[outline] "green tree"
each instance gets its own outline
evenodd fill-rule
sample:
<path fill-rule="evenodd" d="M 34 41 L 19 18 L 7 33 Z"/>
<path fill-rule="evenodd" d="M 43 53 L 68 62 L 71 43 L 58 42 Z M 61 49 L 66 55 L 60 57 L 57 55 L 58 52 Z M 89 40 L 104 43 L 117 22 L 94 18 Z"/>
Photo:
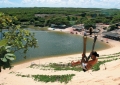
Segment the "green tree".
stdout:
<path fill-rule="evenodd" d="M 11 61 L 14 60 L 15 60 L 15 55 L 14 53 L 19 50 L 22 49 L 23 49 L 23 53 L 27 54 L 25 53 L 28 51 L 29 47 L 33 47 L 36 48 L 37 46 L 37 39 L 33 36 L 35 36 L 35 34 L 30 32 L 27 30 L 21 28 L 20 25 L 16 25 L 12 23 L 15 21 L 17 21 L 17 18 L 13 16 L 5 15 L 4 13 L 0 13 L 0 23 L 1 33 L 2 35 L 2 31 L 3 29 L 7 29 L 9 30 L 3 33 L 5 35 L 1 38 L 0 43 L 1 43 L 0 46 L 0 73 L 1 71 L 1 67 L 3 67 L 3 69 L 9 68 L 13 67 L 11 65 Z M 26 58 L 26 56 L 23 57 Z"/>
<path fill-rule="evenodd" d="M 85 29 L 89 29 L 89 27 L 91 27 L 96 28 L 96 24 L 93 22 L 91 21 L 93 20 L 88 20 L 84 22 Z"/>
<path fill-rule="evenodd" d="M 111 21 L 111 25 L 112 24 L 120 22 L 120 15 L 116 15 L 116 17 L 115 15 Z"/>
<path fill-rule="evenodd" d="M 80 16 L 85 17 L 86 15 L 86 13 L 84 12 L 80 14 L 82 15 Z"/>
<path fill-rule="evenodd" d="M 106 31 L 111 31 L 117 29 L 117 27 L 114 23 L 113 25 L 109 26 L 109 29 Z"/>
<path fill-rule="evenodd" d="M 89 15 L 93 18 L 96 18 L 97 16 L 97 14 L 95 13 L 93 13 Z"/>
<path fill-rule="evenodd" d="M 110 24 L 110 20 L 108 19 L 104 19 L 102 22 L 105 24 Z"/>
<path fill-rule="evenodd" d="M 81 24 L 87 21 L 88 19 L 85 17 L 84 17 L 80 18 L 80 20 Z"/>
<path fill-rule="evenodd" d="M 70 16 L 67 16 L 67 20 L 70 21 L 71 20 Z"/>
<path fill-rule="evenodd" d="M 51 20 L 51 24 L 61 25 L 66 24 L 64 25 L 69 25 L 69 20 L 68 22 L 67 18 L 63 17 L 57 17 L 52 19 Z"/>

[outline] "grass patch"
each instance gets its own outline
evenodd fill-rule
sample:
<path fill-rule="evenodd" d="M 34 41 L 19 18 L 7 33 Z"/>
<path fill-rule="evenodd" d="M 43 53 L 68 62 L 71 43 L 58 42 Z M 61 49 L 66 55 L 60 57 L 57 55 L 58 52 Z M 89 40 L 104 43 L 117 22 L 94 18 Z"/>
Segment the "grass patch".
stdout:
<path fill-rule="evenodd" d="M 71 63 L 65 64 L 59 64 L 55 63 L 51 63 L 47 66 L 41 65 L 44 67 L 49 67 L 57 71 L 66 70 L 81 71 L 82 70 L 80 66 L 81 65 L 75 66 L 72 67 L 70 64 Z"/>
<path fill-rule="evenodd" d="M 44 67 L 40 69 L 43 70 L 53 70 L 58 71 L 67 70 L 65 71 L 69 70 L 76 71 L 80 71 L 78 72 L 82 71 L 82 69 L 80 65 L 76 66 L 72 66 L 69 64 L 59 64 L 55 63 L 51 63 L 47 65 L 42 65 L 38 67 L 37 66 L 39 65 L 32 66 L 29 68 L 35 68 Z M 96 64 L 92 67 L 92 71 L 96 71 L 100 70 L 100 65 L 105 64 L 103 63 L 109 62 L 120 59 L 120 58 L 115 58 L 111 59 L 102 61 L 98 61 L 97 64 Z"/>
<path fill-rule="evenodd" d="M 101 57 L 97 59 L 101 59 L 110 58 L 119 57 L 120 56 L 120 52 L 117 53 L 116 53 L 109 55 L 102 55 L 104 56 L 108 56 L 106 57 Z"/>
<path fill-rule="evenodd" d="M 49 82 L 55 82 L 57 81 L 61 83 L 65 82 L 63 83 L 68 83 L 72 78 L 72 77 L 76 75 L 74 74 L 68 74 L 66 75 L 32 75 L 32 77 L 33 77 L 35 81 L 42 81 L 46 83 Z"/>
<path fill-rule="evenodd" d="M 82 71 L 82 69 L 80 65 L 76 66 L 73 66 L 73 67 L 69 65 L 65 64 L 60 64 L 54 63 L 50 63 L 49 66 L 46 67 L 54 68 L 53 69 L 58 71 L 65 70 L 69 70 L 78 71 Z M 96 71 L 100 70 L 100 65 L 104 64 L 105 63 L 109 62 L 120 59 L 120 58 L 115 58 L 111 59 L 102 61 L 97 61 L 99 62 L 92 67 L 92 71 Z M 44 66 L 44 65 L 43 64 L 43 66 Z"/>
<path fill-rule="evenodd" d="M 114 58 L 116 59 L 107 60 L 101 61 L 97 61 L 99 62 L 92 67 L 92 71 L 96 71 L 100 70 L 100 65 L 107 63 L 105 62 L 109 62 L 120 59 L 118 58 Z"/>
<path fill-rule="evenodd" d="M 31 75 L 27 74 L 29 75 L 16 74 L 16 76 L 18 76 L 30 78 L 32 77 L 34 80 L 40 82 L 40 81 L 43 82 L 47 83 L 50 82 L 54 82 L 67 83 L 70 81 L 71 81 L 72 77 L 76 75 L 75 74 L 71 74 L 61 75 Z"/>
<path fill-rule="evenodd" d="M 41 70 L 55 70 L 55 71 L 62 71 L 62 70 L 72 70 L 72 71 L 79 71 L 79 72 L 82 71 L 82 69 L 80 65 L 77 65 L 77 66 L 71 66 L 71 63 L 66 63 L 66 64 L 63 64 L 62 62 L 58 64 L 58 63 L 49 63 L 48 65 L 33 65 L 33 66 L 30 66 L 30 68 L 37 68 L 38 69 L 38 68 L 41 68 Z M 106 62 L 111 62 L 112 61 L 120 59 L 119 56 L 120 56 L 120 52 L 111 55 L 108 55 L 107 57 L 99 58 L 99 59 L 105 59 L 105 60 L 102 61 L 98 61 L 98 63 L 94 65 L 92 68 L 93 71 L 97 71 L 100 70 L 100 65 L 104 64 L 104 63 L 106 63 Z M 109 61 L 108 58 L 110 58 Z M 105 59 L 105 58 L 107 58 Z M 107 60 L 106 60 L 107 59 Z"/>
<path fill-rule="evenodd" d="M 30 78 L 31 77 L 28 73 L 28 75 L 16 74 L 16 76 L 18 76 Z"/>

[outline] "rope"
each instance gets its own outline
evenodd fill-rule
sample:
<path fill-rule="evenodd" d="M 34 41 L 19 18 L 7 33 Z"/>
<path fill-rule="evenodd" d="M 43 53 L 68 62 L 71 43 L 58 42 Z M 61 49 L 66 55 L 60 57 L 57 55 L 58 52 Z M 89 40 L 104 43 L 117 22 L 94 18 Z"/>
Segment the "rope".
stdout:
<path fill-rule="evenodd" d="M 94 40 L 92 48 L 92 52 L 91 50 L 92 53 L 94 50 L 95 45 L 98 35 L 98 34 L 100 31 L 99 29 L 98 33 L 94 33 Z M 90 54 L 88 57 L 87 62 L 90 58 L 91 56 L 91 52 Z"/>

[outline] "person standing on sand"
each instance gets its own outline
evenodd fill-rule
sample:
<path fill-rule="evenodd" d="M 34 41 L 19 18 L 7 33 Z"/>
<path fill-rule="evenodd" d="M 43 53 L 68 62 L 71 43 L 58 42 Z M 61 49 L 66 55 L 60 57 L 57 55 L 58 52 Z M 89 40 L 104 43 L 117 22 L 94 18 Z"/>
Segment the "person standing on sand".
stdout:
<path fill-rule="evenodd" d="M 74 62 L 74 61 L 71 62 L 71 66 L 81 65 L 81 67 L 83 70 L 85 72 L 89 70 L 98 62 L 98 58 L 96 58 L 100 56 L 99 55 L 96 51 L 93 51 L 91 54 L 91 60 L 88 61 L 88 58 L 84 55 L 86 54 L 82 54 L 82 58 L 81 61 Z"/>
<path fill-rule="evenodd" d="M 91 26 L 89 29 L 90 37 L 92 35 L 93 29 Z"/>

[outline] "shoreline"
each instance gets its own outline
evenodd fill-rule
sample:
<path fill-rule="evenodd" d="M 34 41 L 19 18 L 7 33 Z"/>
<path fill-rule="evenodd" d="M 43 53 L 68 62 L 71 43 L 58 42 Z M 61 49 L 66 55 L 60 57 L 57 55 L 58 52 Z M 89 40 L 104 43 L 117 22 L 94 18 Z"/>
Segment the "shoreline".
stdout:
<path fill-rule="evenodd" d="M 81 55 L 83 53 L 81 52 L 77 52 L 75 53 L 71 53 L 58 55 L 49 56 L 39 57 L 34 58 L 30 59 L 26 60 L 28 59 L 21 61 L 17 62 L 17 61 L 13 63 L 13 65 L 17 65 L 25 63 L 30 62 L 37 60 L 44 59 L 53 58 L 58 57 L 56 58 L 63 56 L 67 56 L 79 54 Z M 104 50 L 108 49 L 112 47 L 113 46 L 108 43 L 106 43 L 99 40 L 101 39 L 97 39 L 97 41 L 102 43 L 106 45 L 107 45 L 107 47 L 103 49 L 99 49 L 97 50 L 98 52 Z M 89 50 L 87 53 L 86 51 L 87 57 L 90 53 L 90 52 Z M 61 30 L 57 29 L 57 32 L 61 32 Z M 89 37 L 88 35 L 88 38 L 93 39 L 93 37 Z M 66 34 L 66 31 L 63 31 L 63 34 L 65 32 Z M 84 36 L 82 35 L 76 35 L 79 36 Z M 51 32 L 52 32 L 52 31 L 51 30 Z M 68 31 L 67 32 L 68 34 Z M 81 57 L 82 56 L 80 56 L 80 57 Z"/>
<path fill-rule="evenodd" d="M 29 63 L 36 62 L 37 60 L 41 61 L 42 60 L 50 60 L 48 59 L 52 60 L 50 59 L 63 58 L 73 58 L 73 60 L 79 60 L 81 58 L 82 52 L 81 53 L 77 53 L 65 54 L 62 55 L 48 56 L 40 58 L 36 57 L 38 58 L 35 58 L 23 61 L 13 63 L 12 65 L 16 66 L 19 65 Z M 104 40 L 106 39 L 103 39 L 103 41 L 100 40 L 100 36 L 99 35 L 97 40 L 100 42 L 103 42 L 103 43 L 108 45 L 109 47 L 105 49 L 102 49 L 97 51 L 100 56 L 103 55 L 107 55 L 116 53 L 120 52 L 119 50 L 117 50 L 116 51 L 116 46 L 117 48 L 118 49 L 118 47 L 115 45 L 113 44 L 116 43 L 120 45 L 119 41 L 111 40 L 108 41 L 111 43 L 106 43 Z M 53 30 L 53 31 L 69 33 L 70 32 L 72 28 L 70 26 L 70 29 L 68 28 L 64 30 L 62 29 L 62 32 L 61 30 L 61 29 Z M 87 57 L 90 53 L 91 52 L 86 52 Z M 78 35 L 83 36 L 80 32 Z M 93 37 L 89 37 L 89 36 L 87 37 L 93 39 Z M 112 49 L 115 49 L 115 50 L 111 52 Z M 53 29 L 49 29 L 50 31 Z M 79 57 L 76 57 L 77 56 Z"/>
<path fill-rule="evenodd" d="M 82 52 L 78 52 L 80 53 L 72 53 L 59 55 L 51 56 L 46 56 L 39 58 L 41 57 L 38 57 L 30 59 L 17 62 L 16 62 L 11 65 L 15 65 L 13 66 L 26 63 L 38 60 L 43 59 L 56 58 L 62 57 L 65 56 L 66 57 L 72 55 L 73 56 L 80 55 L 79 58 L 81 58 Z M 104 50 L 110 49 L 111 47 L 110 45 L 108 48 L 97 50 L 97 52 Z M 87 57 L 90 53 L 91 52 L 86 52 Z"/>
<path fill-rule="evenodd" d="M 28 62 L 34 61 L 35 60 L 44 59 L 57 57 L 66 56 L 78 54 L 82 54 L 82 52 L 73 52 L 75 53 L 70 53 L 64 54 L 54 55 L 41 57 L 37 57 L 30 59 L 26 59 L 22 61 L 17 61 L 12 64 L 15 65 L 16 65 Z M 49 32 L 58 32 L 70 34 L 71 28 L 72 30 L 71 26 L 70 28 L 62 29 L 62 32 L 61 29 L 58 29 L 54 30 L 51 28 L 49 28 Z M 111 48 L 111 44 L 110 46 L 109 43 L 107 43 L 100 41 L 100 40 L 98 37 L 97 41 L 101 43 L 105 44 L 106 48 L 100 49 L 95 50 L 98 51 L 105 50 Z M 75 34 L 71 34 L 71 35 L 79 36 L 83 36 L 82 33 L 79 32 L 77 35 Z M 93 36 L 91 37 L 89 36 L 87 37 L 93 40 Z M 89 51 L 85 52 L 88 54 L 91 52 Z M 75 32 L 76 32 L 76 31 L 75 30 Z"/>
<path fill-rule="evenodd" d="M 80 55 L 81 58 L 82 52 L 79 53 L 74 53 L 66 54 L 51 56 L 46 56 L 41 58 L 37 57 L 37 58 L 30 59 L 23 61 L 13 63 L 14 66 L 17 65 L 26 63 L 38 60 L 43 59 L 56 58 L 64 56 L 66 57 L 71 55 L 76 56 L 76 55 Z M 73 28 L 71 27 L 64 29 L 57 29 L 53 30 L 53 28 L 48 28 L 48 30 L 52 32 L 53 31 L 66 33 L 70 33 L 72 31 L 73 33 Z M 103 41 L 100 40 L 100 36 L 98 36 L 97 41 L 101 42 L 109 46 L 108 48 L 104 49 L 97 50 L 98 54 L 100 51 L 100 54 L 103 50 L 107 50 L 112 48 L 113 47 L 114 47 L 113 43 L 111 44 L 112 43 L 107 43 Z M 82 34 L 82 32 L 80 32 L 76 35 L 80 36 L 84 36 Z M 86 52 L 87 57 L 90 53 L 91 52 Z M 93 35 L 92 37 L 89 36 L 87 37 L 93 39 Z M 104 55 L 106 55 L 105 53 Z M 76 31 L 75 30 L 75 32 L 76 32 Z M 113 53 L 114 53 L 114 52 L 113 51 Z M 103 54 L 102 53 L 102 55 L 103 55 Z"/>

